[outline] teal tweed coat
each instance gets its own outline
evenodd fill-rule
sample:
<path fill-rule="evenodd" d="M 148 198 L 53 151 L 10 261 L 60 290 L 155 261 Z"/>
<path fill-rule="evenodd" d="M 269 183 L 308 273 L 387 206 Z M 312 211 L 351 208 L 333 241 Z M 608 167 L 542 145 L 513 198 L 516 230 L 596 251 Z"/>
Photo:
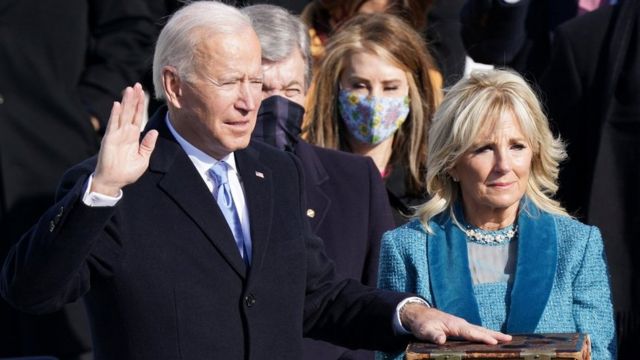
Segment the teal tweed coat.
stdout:
<path fill-rule="evenodd" d="M 378 283 L 380 288 L 417 293 L 438 309 L 463 318 L 472 323 L 508 333 L 584 332 L 591 335 L 593 360 L 615 359 L 616 350 L 613 313 L 607 268 L 601 235 L 596 227 L 585 225 L 569 217 L 552 215 L 539 210 L 529 201 L 523 200 L 518 219 L 519 234 L 515 275 L 510 283 L 472 284 L 468 261 L 465 233 L 451 221 L 448 211 L 437 216 L 429 222 L 435 234 L 428 234 L 417 219 L 385 234 L 382 241 Z M 402 354 L 377 354 L 378 358 L 402 358 Z"/>

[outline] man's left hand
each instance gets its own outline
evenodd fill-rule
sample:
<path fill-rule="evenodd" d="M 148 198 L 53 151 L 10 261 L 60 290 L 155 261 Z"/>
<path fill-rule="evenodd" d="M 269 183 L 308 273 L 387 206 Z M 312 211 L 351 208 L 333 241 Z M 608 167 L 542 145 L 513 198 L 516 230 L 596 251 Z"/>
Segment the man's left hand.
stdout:
<path fill-rule="evenodd" d="M 416 338 L 438 344 L 444 344 L 449 336 L 457 337 L 472 341 L 494 345 L 500 342 L 507 342 L 511 341 L 511 336 L 475 325 L 469 323 L 465 320 L 419 303 L 408 303 L 403 306 L 400 317 L 403 326 L 413 334 Z"/>

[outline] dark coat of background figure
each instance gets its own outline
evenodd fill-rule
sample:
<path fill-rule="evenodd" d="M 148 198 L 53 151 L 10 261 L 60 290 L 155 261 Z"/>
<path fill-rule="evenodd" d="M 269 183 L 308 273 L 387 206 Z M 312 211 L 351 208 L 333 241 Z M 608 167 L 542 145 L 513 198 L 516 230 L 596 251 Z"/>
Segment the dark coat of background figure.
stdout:
<path fill-rule="evenodd" d="M 434 0 L 427 14 L 427 27 L 425 35 L 429 50 L 436 61 L 443 78 L 444 87 L 451 86 L 461 79 L 464 73 L 465 68 L 466 52 L 461 36 L 461 24 L 459 15 L 465 0 Z"/>
<path fill-rule="evenodd" d="M 422 194 L 412 191 L 408 188 L 406 179 L 410 176 L 409 170 L 398 166 L 392 166 L 393 169 L 389 175 L 384 179 L 387 192 L 388 200 L 393 210 L 393 216 L 396 228 L 401 226 L 409 221 L 415 212 L 415 208 L 429 200 L 428 194 Z"/>
<path fill-rule="evenodd" d="M 59 1 L 7 0 L 0 3 L 0 262 L 11 246 L 53 202 L 55 189 L 62 174 L 72 165 L 96 153 L 100 140 L 89 119 L 92 114 L 105 126 L 113 102 L 121 97 L 121 91 L 126 85 L 138 80 L 150 62 L 155 32 L 152 20 L 144 0 L 77 0 Z M 57 355 L 62 359 L 74 359 L 91 348 L 83 307 L 79 304 L 69 306 L 66 310 L 45 316 L 33 317 L 11 309 L 0 299 L 0 357 L 41 354 Z"/>
<path fill-rule="evenodd" d="M 235 2 L 237 6 L 247 6 L 257 4 L 269 4 L 279 6 L 289 10 L 291 13 L 299 15 L 307 4 L 313 0 L 236 0 Z"/>
<path fill-rule="evenodd" d="M 560 24 L 576 16 L 578 12 L 578 0 L 521 0 L 515 4 L 510 4 L 500 0 L 467 0 L 461 12 L 462 36 L 468 55 L 476 62 L 511 68 L 519 72 L 529 80 L 537 82 L 548 64 L 553 30 Z"/>
<path fill-rule="evenodd" d="M 355 155 L 314 146 L 299 140 L 294 148 L 296 156 L 300 158 L 305 178 L 305 188 L 307 199 L 307 207 L 314 210 L 314 216 L 309 218 L 311 229 L 323 241 L 328 257 L 334 261 L 337 277 L 356 279 L 369 286 L 376 286 L 380 244 L 382 233 L 395 227 L 386 196 L 386 192 L 378 171 L 370 158 Z M 305 352 L 304 359 L 373 359 L 373 353 L 368 351 L 352 351 L 336 346 L 329 346 L 324 342 L 305 338 L 304 346 Z"/>
<path fill-rule="evenodd" d="M 626 0 L 613 7 L 606 7 L 572 20 L 557 29 L 550 67 L 541 82 L 552 122 L 568 145 L 569 159 L 560 172 L 560 198 L 567 208 L 585 222 L 599 227 L 603 235 L 612 281 L 612 290 L 617 323 L 619 359 L 635 359 L 637 355 L 637 341 L 640 335 L 640 237 L 640 2 Z"/>
<path fill-rule="evenodd" d="M 291 154 L 255 142 L 247 148 L 235 152 L 236 162 L 247 200 L 253 249 L 250 269 L 244 264 L 230 230 L 212 195 L 186 154 L 171 135 L 164 121 L 165 112 L 158 112 L 150 121 L 149 127 L 157 129 L 160 134 L 147 171 L 134 183 L 123 189 L 123 197 L 115 207 L 91 208 L 82 203 L 83 184 L 93 169 L 95 160 L 81 164 L 66 174 L 57 202 L 11 252 L 2 274 L 2 291 L 14 304 L 35 312 L 51 311 L 83 295 L 92 321 L 96 359 L 203 359 L 213 357 L 223 359 L 301 359 L 303 334 L 337 342 L 344 346 L 395 348 L 403 344 L 393 334 L 391 322 L 397 304 L 410 294 L 386 292 L 363 286 L 354 280 L 335 281 L 333 265 L 326 257 L 321 240 L 311 233 L 305 213 L 304 188 L 299 161 Z M 38 261 L 37 250 L 55 243 L 47 264 Z M 50 273 L 49 277 L 30 278 L 30 271 Z M 19 263 L 19 276 L 13 271 Z"/>

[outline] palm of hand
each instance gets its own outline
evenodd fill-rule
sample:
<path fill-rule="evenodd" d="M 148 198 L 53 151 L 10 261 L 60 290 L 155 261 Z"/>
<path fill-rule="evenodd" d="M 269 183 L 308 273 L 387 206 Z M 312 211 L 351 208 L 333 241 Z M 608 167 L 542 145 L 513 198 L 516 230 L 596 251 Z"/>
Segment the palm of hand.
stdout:
<path fill-rule="evenodd" d="M 136 84 L 133 88 L 128 87 L 124 92 L 122 103 L 114 103 L 108 125 L 102 142 L 91 190 L 105 195 L 116 196 L 123 187 L 136 181 L 148 167 L 149 159 L 157 138 L 157 130 L 149 131 L 140 142 L 139 139 L 144 109 L 144 94 L 140 85 Z"/>

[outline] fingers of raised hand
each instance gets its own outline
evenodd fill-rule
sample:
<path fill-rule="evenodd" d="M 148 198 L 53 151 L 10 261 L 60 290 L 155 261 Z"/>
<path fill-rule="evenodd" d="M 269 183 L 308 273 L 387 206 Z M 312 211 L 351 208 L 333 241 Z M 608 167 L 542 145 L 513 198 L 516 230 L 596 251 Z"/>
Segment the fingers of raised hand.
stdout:
<path fill-rule="evenodd" d="M 128 87 L 124 90 L 121 102 L 114 102 L 108 124 L 107 128 L 107 132 L 112 132 L 118 129 L 125 128 L 132 124 L 135 125 L 139 129 L 144 118 L 145 104 L 145 96 L 142 87 L 138 82 L 132 87 Z"/>
<path fill-rule="evenodd" d="M 118 102 L 117 101 L 113 103 L 113 104 L 109 119 L 105 130 L 105 134 L 108 134 L 116 130 L 119 126 L 119 121 L 120 115 L 122 111 L 122 105 Z"/>
<path fill-rule="evenodd" d="M 140 84 L 136 83 L 134 87 L 134 91 L 137 98 L 137 106 L 134 118 L 132 123 L 138 128 L 142 127 L 142 123 L 146 109 L 145 94 Z"/>
<path fill-rule="evenodd" d="M 155 147 L 156 141 L 158 137 L 158 132 L 155 130 L 150 130 L 144 137 L 140 143 L 139 154 L 145 158 L 145 160 L 149 158 L 152 152 Z"/>
<path fill-rule="evenodd" d="M 127 87 L 124 92 L 122 102 L 122 112 L 119 121 L 121 127 L 130 124 L 135 124 L 139 125 L 141 121 L 141 118 L 144 105 L 144 93 L 140 84 L 136 83 L 133 88 L 131 87 Z"/>

